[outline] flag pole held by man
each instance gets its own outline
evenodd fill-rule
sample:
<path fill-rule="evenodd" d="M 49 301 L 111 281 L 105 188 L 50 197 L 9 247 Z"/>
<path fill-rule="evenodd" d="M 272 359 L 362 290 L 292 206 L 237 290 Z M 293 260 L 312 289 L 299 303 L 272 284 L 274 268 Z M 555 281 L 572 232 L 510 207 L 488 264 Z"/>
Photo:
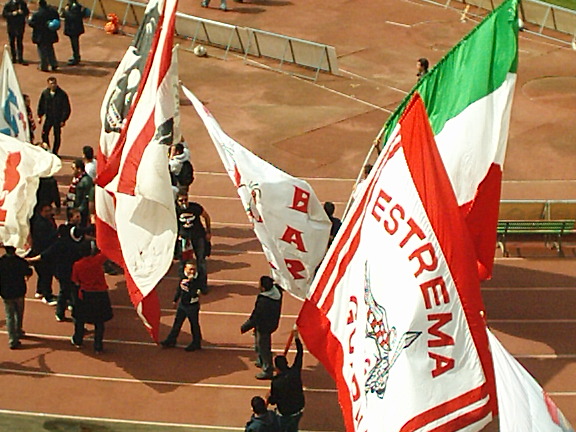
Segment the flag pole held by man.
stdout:
<path fill-rule="evenodd" d="M 388 121 L 385 136 L 386 144 L 366 182 L 362 195 L 355 201 L 318 272 L 296 323 L 310 351 L 319 358 L 335 379 L 347 431 L 477 431 L 493 426 L 507 432 L 518 430 L 505 420 L 518 415 L 527 420 L 525 430 L 570 431 L 549 399 L 532 391 L 529 402 L 539 404 L 538 420 L 525 409 L 527 381 L 514 387 L 516 392 L 513 396 L 505 384 L 515 367 L 504 367 L 509 362 L 518 364 L 511 356 L 503 360 L 502 350 L 486 328 L 484 307 L 480 293 L 480 281 L 490 276 L 492 270 L 501 180 L 517 65 L 518 41 L 517 0 L 507 0 L 457 45 L 424 77 Z"/>

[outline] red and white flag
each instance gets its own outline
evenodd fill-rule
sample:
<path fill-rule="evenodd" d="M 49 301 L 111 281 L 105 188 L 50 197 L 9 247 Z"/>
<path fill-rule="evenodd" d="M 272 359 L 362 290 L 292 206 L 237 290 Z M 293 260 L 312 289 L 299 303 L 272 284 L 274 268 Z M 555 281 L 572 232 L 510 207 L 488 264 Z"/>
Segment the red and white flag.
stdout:
<path fill-rule="evenodd" d="M 59 158 L 43 149 L 21 141 L 16 138 L 0 134 L 0 242 L 5 245 L 9 245 L 21 249 L 25 246 L 29 231 L 29 221 L 32 216 L 34 207 L 36 203 L 36 193 L 39 183 L 39 178 L 51 176 L 57 173 L 61 167 L 61 162 Z"/>
<path fill-rule="evenodd" d="M 321 204 L 310 185 L 305 181 L 291 176 L 256 156 L 224 133 L 216 120 L 198 99 L 186 88 L 182 87 L 184 93 L 192 103 L 206 127 L 230 177 L 236 187 L 247 215 L 261 244 L 270 265 L 274 280 L 296 297 L 304 299 L 319 263 L 325 255 L 331 224 Z"/>
<path fill-rule="evenodd" d="M 421 97 L 417 93 L 405 111 L 367 180 L 362 196 L 354 202 L 318 273 L 297 322 L 307 347 L 325 365 L 336 381 L 347 431 L 478 431 L 489 423 L 497 413 L 497 404 L 493 364 L 489 350 L 478 277 L 474 247 L 450 181 L 437 148 Z"/>
<path fill-rule="evenodd" d="M 178 90 L 177 71 L 171 67 L 175 18 L 177 0 L 153 0 L 147 6 L 144 18 L 132 45 L 127 51 L 110 84 L 101 109 L 102 126 L 96 191 L 97 241 L 105 255 L 124 266 L 126 281 L 132 302 L 154 340 L 158 340 L 160 309 L 155 287 L 171 266 L 177 230 L 175 210 L 168 168 L 168 151 L 175 138 L 174 132 L 175 118 L 178 112 L 176 95 Z"/>

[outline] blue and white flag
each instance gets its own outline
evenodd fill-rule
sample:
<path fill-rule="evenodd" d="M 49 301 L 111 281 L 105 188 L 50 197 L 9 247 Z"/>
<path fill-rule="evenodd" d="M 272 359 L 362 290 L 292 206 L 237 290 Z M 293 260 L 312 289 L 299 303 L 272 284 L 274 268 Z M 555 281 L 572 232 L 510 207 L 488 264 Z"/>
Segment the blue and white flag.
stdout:
<path fill-rule="evenodd" d="M 0 98 L 1 104 L 0 127 L 0 133 L 14 137 L 24 142 L 29 142 L 29 127 L 25 103 L 7 47 L 5 46 L 2 63 L 0 67 L 1 72 L 0 77 Z"/>

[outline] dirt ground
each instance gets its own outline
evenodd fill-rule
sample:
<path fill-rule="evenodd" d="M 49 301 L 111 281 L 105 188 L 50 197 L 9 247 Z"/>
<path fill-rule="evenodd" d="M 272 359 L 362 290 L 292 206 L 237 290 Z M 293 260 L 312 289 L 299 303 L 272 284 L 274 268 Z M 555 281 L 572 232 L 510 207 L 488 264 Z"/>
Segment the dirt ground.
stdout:
<path fill-rule="evenodd" d="M 191 106 L 182 104 L 182 128 L 191 148 L 197 178 L 191 189 L 192 198 L 205 206 L 214 221 L 214 243 L 209 265 L 211 291 L 202 301 L 201 321 L 205 343 L 202 352 L 188 353 L 181 349 L 163 350 L 152 343 L 130 305 L 121 276 L 109 277 L 115 316 L 106 329 L 105 355 L 95 356 L 89 344 L 77 351 L 69 342 L 73 324 L 55 322 L 52 309 L 33 298 L 35 280 L 30 281 L 25 323 L 28 335 L 21 350 L 9 351 L 2 320 L 0 332 L 0 430 L 137 430 L 137 422 L 161 431 L 163 426 L 186 430 L 242 430 L 250 414 L 249 401 L 254 394 L 266 395 L 267 385 L 254 379 L 252 340 L 237 330 L 252 309 L 258 276 L 267 272 L 267 265 L 209 137 Z M 321 74 L 317 83 L 245 63 L 241 56 L 231 55 L 223 61 L 217 48 L 208 47 L 208 58 L 199 58 L 181 48 L 179 55 L 181 81 L 204 102 L 226 132 L 241 144 L 288 173 L 308 179 L 322 201 L 334 201 L 340 215 L 371 144 L 388 117 L 416 81 L 416 59 L 427 56 L 434 65 L 476 22 L 460 22 L 460 12 L 418 0 L 337 0 L 326 2 L 299 0 L 259 0 L 242 3 L 229 2 L 230 12 L 219 12 L 217 0 L 206 10 L 198 1 L 181 3 L 178 10 L 195 16 L 252 27 L 335 46 L 342 76 Z M 538 249 L 528 258 L 497 258 L 494 279 L 482 287 L 492 328 L 505 345 L 541 383 L 572 423 L 576 425 L 576 313 L 573 306 L 576 299 L 574 253 L 563 259 Z M 574 199 L 576 195 L 576 127 L 576 53 L 567 45 L 525 33 L 520 37 L 520 62 L 504 176 L 503 199 Z M 74 67 L 64 65 L 72 50 L 65 36 L 55 48 L 62 67 L 54 75 L 70 96 L 74 112 L 63 133 L 63 169 L 59 177 L 63 193 L 70 171 L 68 160 L 81 154 L 82 145 L 97 146 L 100 128 L 99 110 L 107 84 L 132 37 L 105 34 L 99 21 L 81 38 L 82 64 Z M 343 426 L 333 382 L 313 356 L 305 355 L 304 376 L 307 404 L 301 427 L 309 431 L 343 431 Z M 15 65 L 23 92 L 30 94 L 34 106 L 49 74 L 37 71 L 37 55 L 27 30 L 25 52 L 29 66 Z M 163 309 L 161 337 L 167 334 L 173 318 L 171 300 L 176 281 L 173 269 L 158 287 Z M 290 297 L 284 305 L 281 327 L 274 336 L 273 349 L 281 351 L 301 305 Z M 190 337 L 187 324 L 178 342 L 185 345 Z M 39 429 L 16 422 L 24 418 Z M 107 420 L 125 421 L 123 428 Z M 6 32 L 0 29 L 0 37 L 6 43 Z"/>

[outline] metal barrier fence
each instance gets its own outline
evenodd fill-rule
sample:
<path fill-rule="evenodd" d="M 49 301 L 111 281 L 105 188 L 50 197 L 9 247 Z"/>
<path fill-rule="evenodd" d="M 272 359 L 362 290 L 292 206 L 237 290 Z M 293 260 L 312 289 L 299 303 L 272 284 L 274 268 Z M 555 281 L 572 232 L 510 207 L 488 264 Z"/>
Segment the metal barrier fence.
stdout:
<path fill-rule="evenodd" d="M 320 72 L 325 72 L 336 75 L 340 75 L 335 47 L 270 32 L 228 24 L 184 14 L 177 12 L 175 24 L 177 36 L 190 41 L 190 45 L 181 44 L 182 49 L 192 50 L 197 43 L 220 47 L 224 50 L 222 58 L 226 59 L 230 51 L 242 54 L 245 62 L 253 62 L 248 56 L 278 60 L 278 64 L 270 69 L 283 71 L 286 64 L 296 65 L 305 70 L 311 70 L 310 74 L 292 72 L 288 73 L 316 81 Z M 105 19 L 109 13 L 113 13 L 118 17 L 121 29 L 128 33 L 132 29 L 137 28 L 142 19 L 147 4 L 132 0 L 93 0 L 88 24 L 93 24 L 94 18 Z M 64 6 L 66 0 L 48 0 L 48 2 L 60 9 Z"/>
<path fill-rule="evenodd" d="M 520 4 L 520 15 L 525 24 L 529 23 L 537 26 L 536 30 L 531 29 L 529 25 L 525 30 L 530 33 L 535 33 L 556 40 L 563 42 L 568 42 L 551 34 L 546 34 L 546 30 L 553 30 L 571 36 L 573 47 L 576 43 L 576 11 L 559 6 L 554 5 L 538 0 L 522 0 Z M 492 10 L 504 1 L 502 0 L 448 0 L 444 3 L 439 0 L 425 0 L 448 7 L 453 1 L 468 6 L 473 6 L 483 10 Z M 475 14 L 469 10 L 470 15 L 483 16 L 483 12 Z"/>
<path fill-rule="evenodd" d="M 499 215 L 499 220 L 553 220 L 576 219 L 576 200 L 503 200 L 500 202 Z"/>

